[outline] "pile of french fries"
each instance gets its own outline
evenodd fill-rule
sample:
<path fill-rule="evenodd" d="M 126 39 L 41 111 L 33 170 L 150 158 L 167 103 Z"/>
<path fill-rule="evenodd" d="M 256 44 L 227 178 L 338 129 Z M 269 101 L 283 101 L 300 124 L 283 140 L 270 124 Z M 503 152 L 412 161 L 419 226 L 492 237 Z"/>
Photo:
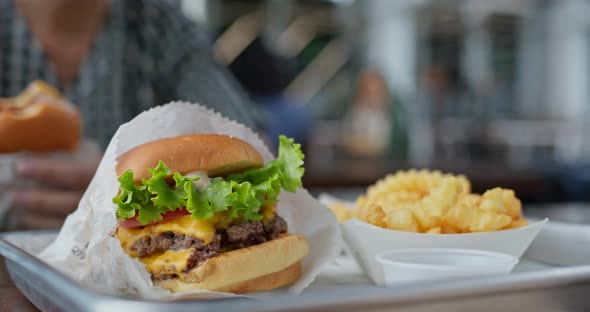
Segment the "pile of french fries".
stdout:
<path fill-rule="evenodd" d="M 355 218 L 383 228 L 395 230 L 420 233 L 441 234 L 453 234 L 494 231 L 522 227 L 528 224 L 522 214 L 522 205 L 513 190 L 498 187 L 487 191 L 483 195 L 471 193 L 471 184 L 465 176 L 446 174 L 436 171 L 419 171 L 412 170 L 399 172 L 387 176 L 369 187 L 366 193 L 358 198 L 354 207 L 349 207 L 343 203 L 336 203 L 329 206 L 341 222 Z"/>

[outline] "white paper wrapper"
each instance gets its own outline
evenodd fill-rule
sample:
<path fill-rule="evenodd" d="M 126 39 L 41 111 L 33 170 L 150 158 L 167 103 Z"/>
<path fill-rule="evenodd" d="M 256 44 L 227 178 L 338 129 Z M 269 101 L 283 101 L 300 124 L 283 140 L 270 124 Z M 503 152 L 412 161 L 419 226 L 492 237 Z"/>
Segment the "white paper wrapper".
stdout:
<path fill-rule="evenodd" d="M 351 219 L 341 224 L 343 236 L 353 255 L 365 269 L 373 282 L 379 285 L 384 285 L 383 270 L 374 257 L 379 253 L 386 250 L 410 248 L 451 248 L 474 249 L 505 253 L 520 258 L 548 220 L 540 221 L 521 228 L 516 229 L 488 232 L 456 234 L 427 234 L 406 232 L 384 229 L 356 219 Z"/>
<path fill-rule="evenodd" d="M 128 294 L 154 299 L 172 299 L 188 295 L 212 297 L 231 296 L 230 294 L 207 292 L 195 292 L 173 295 L 169 291 L 152 286 L 150 276 L 141 262 L 126 255 L 120 246 L 118 239 L 110 235 L 116 227 L 115 207 L 111 200 L 119 188 L 115 171 L 116 158 L 133 147 L 157 139 L 191 133 L 220 133 L 234 136 L 249 142 L 261 153 L 265 162 L 274 158 L 261 139 L 247 127 L 196 104 L 176 102 L 163 106 L 154 108 L 141 114 L 119 128 L 109 145 L 94 177 L 79 204 L 78 209 L 67 218 L 56 240 L 41 253 L 39 257 L 79 281 L 85 286 L 104 293 L 117 295 Z M 342 242 L 339 226 L 331 211 L 311 197 L 306 190 L 300 189 L 295 193 L 282 192 L 279 198 L 278 212 L 288 222 L 289 232 L 305 234 L 309 244 L 309 254 L 303 261 L 303 269 L 301 278 L 285 291 L 298 294 L 313 281 L 323 265 L 328 263 L 341 252 Z M 263 297 L 269 293 L 258 293 L 255 297 Z"/>

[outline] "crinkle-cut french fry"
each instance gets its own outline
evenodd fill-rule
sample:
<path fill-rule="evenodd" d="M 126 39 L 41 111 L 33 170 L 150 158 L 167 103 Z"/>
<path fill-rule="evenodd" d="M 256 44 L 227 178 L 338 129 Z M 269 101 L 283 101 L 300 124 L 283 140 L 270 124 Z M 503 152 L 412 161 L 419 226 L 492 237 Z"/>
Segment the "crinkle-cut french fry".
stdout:
<path fill-rule="evenodd" d="M 458 234 L 462 232 L 457 228 L 451 225 L 445 223 L 443 219 L 443 221 L 441 226 L 441 230 L 442 234 Z"/>
<path fill-rule="evenodd" d="M 517 198 L 516 197 L 514 191 L 509 189 L 503 189 L 503 199 L 507 214 L 513 218 L 514 220 L 521 219 L 522 217 L 522 206 L 521 201 Z"/>
<path fill-rule="evenodd" d="M 356 217 L 356 209 L 349 207 L 344 203 L 340 203 L 338 202 L 328 205 L 328 206 L 332 211 L 335 215 L 337 219 L 340 223 L 344 222 L 348 220 Z"/>
<path fill-rule="evenodd" d="M 503 198 L 503 190 L 498 187 L 487 191 L 482 195 L 482 199 L 480 205 L 479 203 L 479 208 L 484 211 L 499 214 L 506 214 L 506 211 Z"/>
<path fill-rule="evenodd" d="M 512 218 L 509 216 L 483 211 L 477 208 L 472 207 L 468 207 L 460 203 L 449 209 L 443 217 L 443 222 L 457 228 L 462 232 L 482 232 L 499 230 L 504 228 L 512 222 Z"/>
<path fill-rule="evenodd" d="M 482 200 L 482 196 L 478 194 L 472 194 L 474 193 L 470 194 L 467 194 L 460 197 L 459 196 L 458 202 L 468 207 L 472 207 L 475 208 L 479 206 Z"/>
<path fill-rule="evenodd" d="M 528 221 L 523 218 L 519 218 L 521 219 L 516 219 L 511 222 L 506 229 L 513 229 L 523 227 L 528 225 Z"/>
<path fill-rule="evenodd" d="M 425 233 L 430 234 L 442 234 L 442 228 L 440 227 L 437 227 L 433 228 L 425 232 Z"/>
<path fill-rule="evenodd" d="M 445 177 L 439 186 L 434 189 L 429 196 L 425 197 L 412 211 L 420 227 L 423 231 L 427 231 L 432 228 L 439 227 L 441 224 L 441 219 L 448 209 L 455 204 L 460 193 L 461 186 L 458 180 L 454 177 Z"/>
<path fill-rule="evenodd" d="M 364 221 L 380 227 L 386 228 L 387 226 L 385 221 L 386 215 L 382 208 L 378 205 L 374 204 L 370 204 L 367 208 L 361 210 L 359 214 L 359 218 Z"/>
<path fill-rule="evenodd" d="M 460 175 L 456 176 L 461 186 L 461 194 L 466 195 L 470 194 L 471 192 L 471 185 L 468 179 L 463 175 Z"/>
<path fill-rule="evenodd" d="M 395 230 L 410 232 L 419 232 L 419 227 L 417 223 L 411 210 L 407 208 L 403 209 L 397 209 L 389 211 L 386 218 L 387 222 L 387 228 Z"/>
<path fill-rule="evenodd" d="M 397 209 L 406 208 L 414 205 L 420 198 L 418 194 L 413 192 L 407 191 L 400 191 L 402 192 L 397 192 L 386 194 L 369 199 L 365 196 L 362 196 L 357 199 L 356 205 L 361 208 L 367 207 L 372 204 L 376 204 L 382 207 L 382 208 L 386 213 L 393 209 Z"/>

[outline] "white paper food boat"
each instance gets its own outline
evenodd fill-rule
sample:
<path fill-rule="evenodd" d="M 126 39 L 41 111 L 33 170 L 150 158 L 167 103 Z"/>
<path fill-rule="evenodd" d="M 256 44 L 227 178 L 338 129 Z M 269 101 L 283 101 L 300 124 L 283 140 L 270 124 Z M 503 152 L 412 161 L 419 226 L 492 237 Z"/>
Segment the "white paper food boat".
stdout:
<path fill-rule="evenodd" d="M 383 272 L 380 265 L 376 262 L 375 257 L 378 253 L 386 250 L 410 248 L 457 248 L 493 251 L 504 253 L 520 258 L 545 224 L 547 219 L 533 223 L 521 228 L 489 232 L 454 234 L 430 234 L 406 232 L 386 229 L 355 219 L 345 221 L 341 225 L 343 236 L 353 255 L 375 283 L 384 286 Z"/>

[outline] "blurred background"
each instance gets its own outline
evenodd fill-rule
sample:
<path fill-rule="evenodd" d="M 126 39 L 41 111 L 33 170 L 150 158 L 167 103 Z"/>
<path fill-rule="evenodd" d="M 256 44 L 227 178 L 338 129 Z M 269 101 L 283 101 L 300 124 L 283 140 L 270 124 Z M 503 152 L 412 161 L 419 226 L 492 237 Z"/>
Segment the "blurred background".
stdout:
<path fill-rule="evenodd" d="M 283 132 L 304 143 L 306 151 L 305 185 L 316 192 L 365 187 L 386 174 L 399 169 L 430 168 L 468 175 L 478 192 L 498 185 L 514 189 L 526 203 L 590 200 L 590 122 L 590 2 L 585 0 L 552 1 L 548 0 L 373 0 L 365 1 L 343 0 L 322 1 L 318 0 L 214 0 L 175 1 L 187 15 L 205 27 L 211 35 L 217 60 L 227 66 L 253 99 L 264 108 L 269 120 L 269 138 Z"/>

